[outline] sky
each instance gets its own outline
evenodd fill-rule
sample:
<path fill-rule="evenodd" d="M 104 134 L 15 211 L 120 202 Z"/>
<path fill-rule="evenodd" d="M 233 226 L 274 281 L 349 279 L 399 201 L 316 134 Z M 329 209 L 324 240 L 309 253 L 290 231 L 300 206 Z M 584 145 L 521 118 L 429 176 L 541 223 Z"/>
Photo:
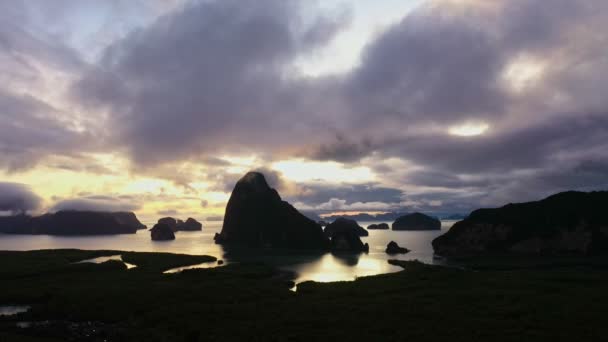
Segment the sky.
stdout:
<path fill-rule="evenodd" d="M 467 213 L 474 209 L 537 199 L 564 190 L 604 190 L 608 188 L 608 42 L 608 2 L 601 0 L 393 0 L 359 1 L 261 0 L 54 0 L 0 1 L 0 212 L 40 213 L 65 209 L 130 210 L 145 218 L 165 216 L 221 217 L 235 182 L 248 170 L 262 171 L 281 195 L 299 209 L 315 213 L 408 211 Z"/>

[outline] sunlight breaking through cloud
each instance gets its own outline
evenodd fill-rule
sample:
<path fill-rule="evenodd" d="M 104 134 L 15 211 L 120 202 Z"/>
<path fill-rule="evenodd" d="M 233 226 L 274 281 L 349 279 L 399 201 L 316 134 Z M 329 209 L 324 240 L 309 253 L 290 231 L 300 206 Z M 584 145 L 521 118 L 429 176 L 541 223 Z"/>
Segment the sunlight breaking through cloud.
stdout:
<path fill-rule="evenodd" d="M 334 162 L 317 162 L 298 159 L 277 162 L 272 165 L 272 169 L 279 171 L 287 178 L 293 181 L 299 182 L 322 181 L 332 183 L 340 183 L 344 182 L 355 183 L 367 182 L 375 180 L 375 176 L 371 170 L 367 167 L 362 166 L 358 167 L 349 168 L 340 163 Z"/>
<path fill-rule="evenodd" d="M 489 125 L 484 123 L 467 123 L 451 127 L 450 127 L 448 131 L 450 135 L 456 136 L 467 137 L 482 135 L 489 129 Z"/>

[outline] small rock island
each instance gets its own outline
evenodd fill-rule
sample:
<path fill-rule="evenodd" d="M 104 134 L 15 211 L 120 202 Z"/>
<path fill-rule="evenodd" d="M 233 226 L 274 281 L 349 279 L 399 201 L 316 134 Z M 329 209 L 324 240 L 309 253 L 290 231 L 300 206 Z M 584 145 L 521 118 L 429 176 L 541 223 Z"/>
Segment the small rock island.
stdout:
<path fill-rule="evenodd" d="M 368 230 L 389 230 L 390 228 L 388 224 L 386 223 L 381 223 L 377 224 L 372 224 L 367 227 Z"/>
<path fill-rule="evenodd" d="M 185 221 L 171 217 L 166 217 L 159 219 L 157 223 L 162 224 L 166 224 L 171 228 L 173 232 L 184 231 L 201 231 L 203 227 L 201 223 L 196 220 L 192 218 L 189 218 Z"/>
<path fill-rule="evenodd" d="M 158 223 L 150 230 L 151 234 L 151 239 L 154 241 L 164 241 L 175 240 L 175 235 L 173 230 L 169 225 L 162 223 Z"/>
<path fill-rule="evenodd" d="M 410 252 L 410 250 L 406 248 L 402 247 L 399 246 L 396 242 L 392 241 L 387 245 L 385 252 L 390 255 L 397 254 L 405 254 Z"/>
<path fill-rule="evenodd" d="M 441 222 L 439 219 L 420 213 L 415 213 L 398 217 L 392 225 L 392 230 L 402 231 L 406 231 L 410 230 L 412 231 L 429 230 L 441 230 Z"/>

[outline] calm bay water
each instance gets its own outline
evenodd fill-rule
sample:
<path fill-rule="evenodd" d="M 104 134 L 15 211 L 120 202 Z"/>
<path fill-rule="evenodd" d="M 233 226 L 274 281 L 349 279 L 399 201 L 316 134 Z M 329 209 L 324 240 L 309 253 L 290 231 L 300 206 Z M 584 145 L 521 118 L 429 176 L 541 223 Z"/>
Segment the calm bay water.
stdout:
<path fill-rule="evenodd" d="M 431 241 L 436 237 L 444 233 L 456 221 L 442 221 L 442 231 L 411 231 L 369 230 L 370 235 L 361 239 L 370 245 L 369 254 L 351 255 L 336 255 L 329 253 L 312 255 L 285 251 L 252 252 L 241 250 L 235 251 L 226 249 L 214 243 L 213 235 L 221 230 L 221 222 L 210 222 L 205 224 L 202 232 L 178 232 L 174 241 L 151 241 L 149 232 L 143 230 L 131 235 L 115 235 L 88 237 L 67 237 L 40 235 L 10 235 L 0 234 L 0 250 L 26 250 L 72 248 L 92 250 L 103 249 L 148 252 L 165 252 L 202 255 L 212 255 L 229 263 L 251 261 L 262 261 L 297 273 L 296 282 L 311 280 L 322 282 L 352 280 L 358 277 L 399 271 L 403 268 L 387 264 L 388 259 L 415 260 L 431 264 L 442 262 L 434 259 Z M 411 250 L 409 254 L 388 256 L 385 252 L 386 246 L 391 240 Z M 361 226 L 366 227 L 370 224 L 380 222 L 358 222 Z"/>

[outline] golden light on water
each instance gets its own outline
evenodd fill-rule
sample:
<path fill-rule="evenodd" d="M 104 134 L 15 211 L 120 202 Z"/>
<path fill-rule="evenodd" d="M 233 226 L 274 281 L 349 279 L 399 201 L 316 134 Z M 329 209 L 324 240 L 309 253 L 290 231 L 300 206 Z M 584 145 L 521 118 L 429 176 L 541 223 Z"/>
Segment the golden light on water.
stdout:
<path fill-rule="evenodd" d="M 391 265 L 382 258 L 375 258 L 365 255 L 354 256 L 352 255 L 345 255 L 339 256 L 331 254 L 325 254 L 320 259 L 315 262 L 310 262 L 294 266 L 300 278 L 297 282 L 312 280 L 318 282 L 324 282 L 347 281 L 354 280 L 359 277 L 368 276 L 391 272 L 400 271 L 400 267 Z"/>

